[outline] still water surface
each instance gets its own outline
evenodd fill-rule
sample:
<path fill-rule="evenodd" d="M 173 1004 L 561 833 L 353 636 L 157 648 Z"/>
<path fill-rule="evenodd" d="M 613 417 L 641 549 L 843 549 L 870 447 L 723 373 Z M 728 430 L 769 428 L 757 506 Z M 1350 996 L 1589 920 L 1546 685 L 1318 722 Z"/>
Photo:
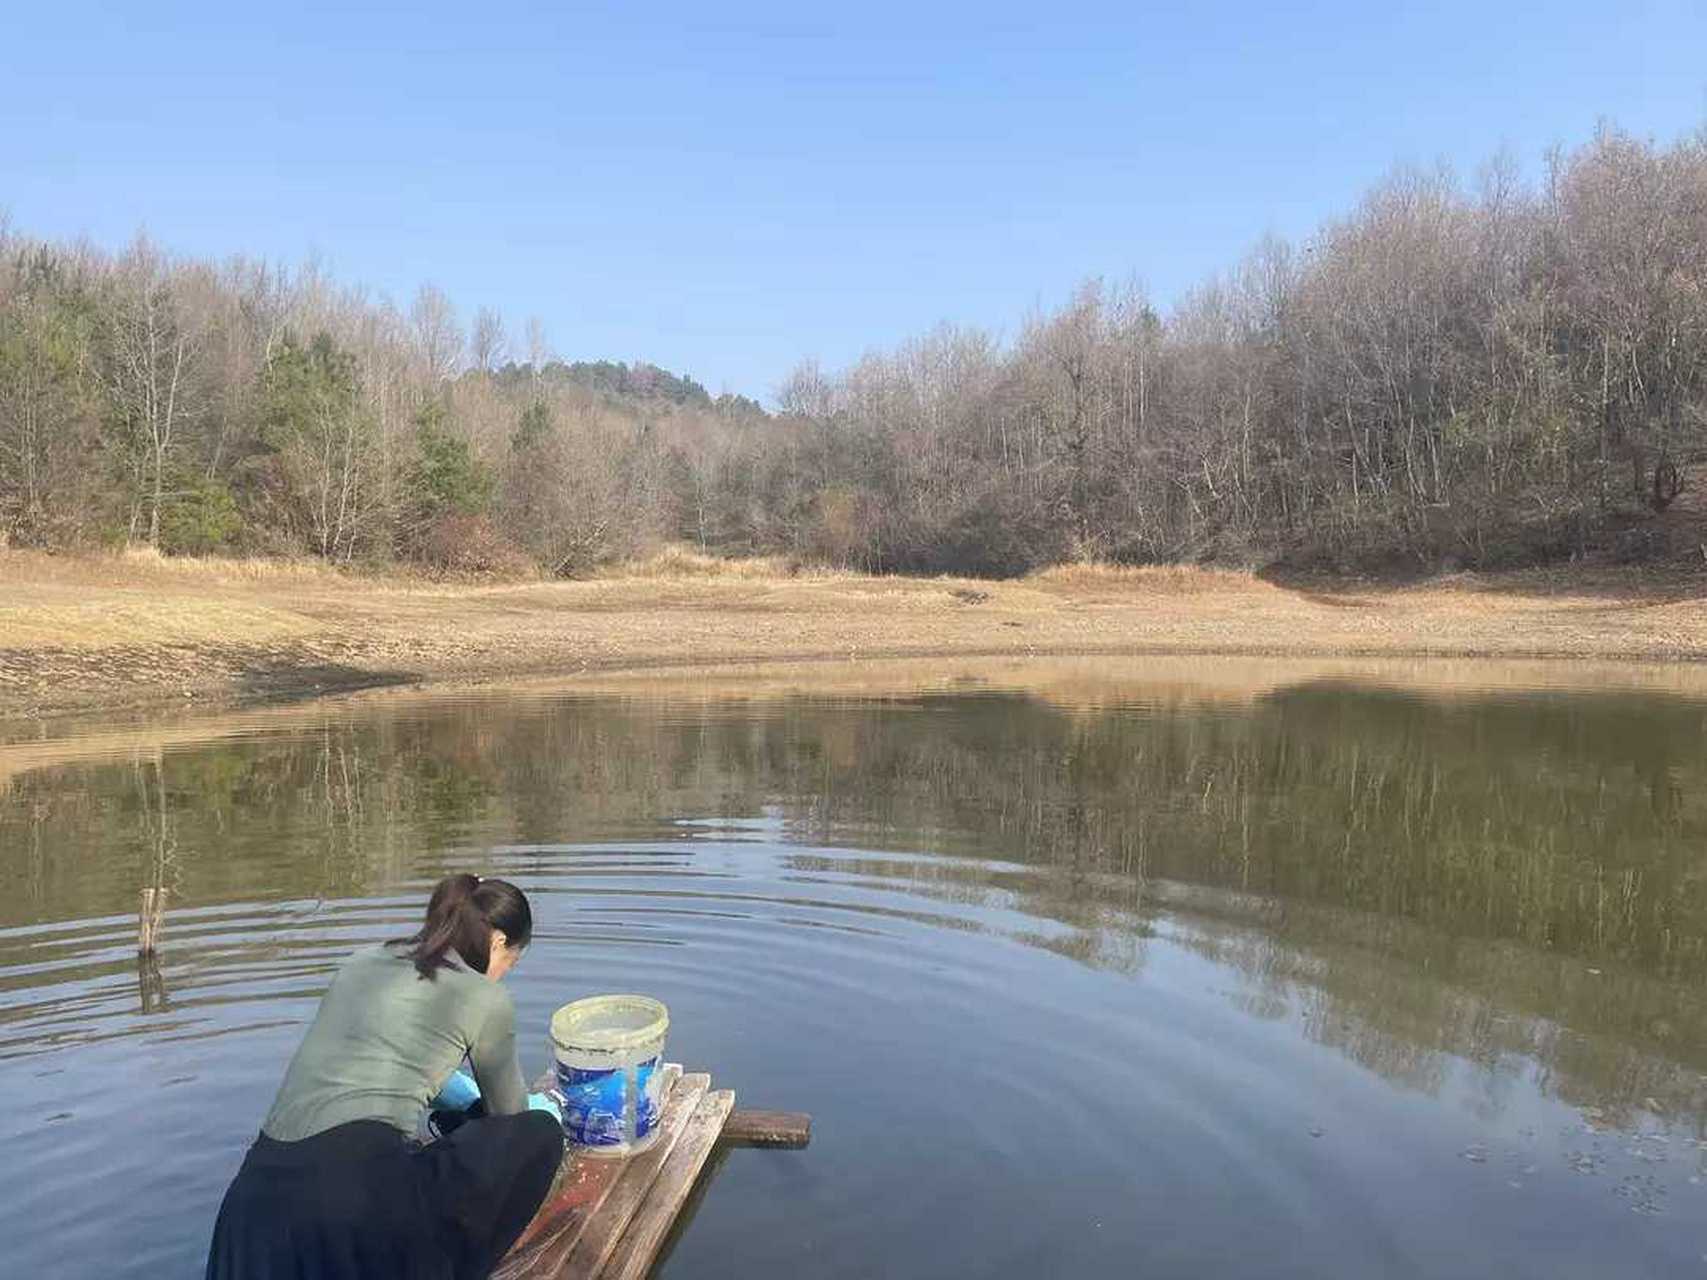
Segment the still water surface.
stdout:
<path fill-rule="evenodd" d="M 216 1207 L 337 958 L 360 943 L 408 932 L 434 879 L 452 869 L 506 874 L 533 896 L 539 933 L 512 981 L 530 1074 L 544 1065 L 544 1028 L 554 1006 L 588 992 L 641 988 L 672 1008 L 671 1057 L 711 1071 L 749 1104 L 811 1110 L 817 1129 L 806 1153 L 729 1153 L 661 1270 L 676 1277 L 1117 1275 L 1354 1277 L 1707 1276 L 1707 700 L 1670 689 L 1525 687 L 1456 676 L 1409 686 L 1283 670 L 1179 681 L 1113 665 L 1063 681 L 974 677 L 900 691 L 646 689 L 361 700 L 159 733 L 143 728 L 0 747 L 0 1227 L 10 1275 L 196 1275 Z M 159 966 L 139 968 L 133 956 L 138 888 L 158 881 L 174 901 Z"/>

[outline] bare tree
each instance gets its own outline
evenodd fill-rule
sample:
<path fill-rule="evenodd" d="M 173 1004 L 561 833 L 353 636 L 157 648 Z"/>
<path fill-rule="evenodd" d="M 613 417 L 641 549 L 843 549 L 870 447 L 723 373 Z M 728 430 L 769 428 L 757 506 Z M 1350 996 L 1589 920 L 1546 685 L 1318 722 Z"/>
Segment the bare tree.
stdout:
<path fill-rule="evenodd" d="M 443 292 L 431 284 L 424 284 L 419 289 L 410 310 L 410 322 L 419 355 L 424 364 L 427 382 L 430 387 L 435 387 L 452 377 L 456 371 L 463 345 L 463 339 L 457 323 L 455 308 Z"/>
<path fill-rule="evenodd" d="M 105 316 L 105 387 L 131 447 L 133 473 L 137 479 L 128 532 L 134 540 L 146 512 L 146 542 L 158 547 L 168 468 L 186 425 L 202 407 L 193 379 L 207 336 L 205 324 L 185 306 L 183 281 L 173 279 L 170 266 L 147 240 L 139 237 L 120 261 L 113 282 L 113 296 Z"/>
<path fill-rule="evenodd" d="M 469 355 L 473 368 L 482 373 L 490 374 L 508 358 L 508 341 L 502 318 L 495 310 L 483 306 L 477 311 L 469 340 Z"/>

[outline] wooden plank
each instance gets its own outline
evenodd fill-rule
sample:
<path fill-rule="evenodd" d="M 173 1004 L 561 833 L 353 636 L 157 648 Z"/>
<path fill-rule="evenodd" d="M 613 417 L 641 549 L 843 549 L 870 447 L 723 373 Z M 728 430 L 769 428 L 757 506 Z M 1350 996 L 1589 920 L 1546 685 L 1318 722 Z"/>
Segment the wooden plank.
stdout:
<path fill-rule="evenodd" d="M 728 1145 L 791 1148 L 804 1148 L 810 1143 L 811 1116 L 806 1113 L 745 1109 L 731 1111 L 721 1133 L 721 1141 Z"/>
<path fill-rule="evenodd" d="M 555 1180 L 534 1218 L 494 1273 L 492 1280 L 521 1280 L 558 1275 L 564 1257 L 591 1223 L 595 1222 L 632 1160 L 576 1154 L 572 1148 L 565 1155 Z M 659 1137 L 649 1151 L 672 1146 L 686 1126 L 709 1084 L 709 1076 L 683 1077 L 679 1064 L 666 1064 L 666 1095 L 659 1121 Z"/>
<path fill-rule="evenodd" d="M 734 1103 L 733 1091 L 723 1090 L 706 1094 L 662 1168 L 646 1200 L 632 1220 L 607 1265 L 598 1274 L 602 1280 L 642 1280 L 648 1274 L 667 1235 L 715 1144 Z"/>
<path fill-rule="evenodd" d="M 741 1159 L 735 1153 L 740 1148 L 732 1148 L 719 1141 L 714 1145 L 689 1194 L 677 1212 L 652 1262 L 653 1271 L 667 1264 L 673 1250 L 682 1237 L 693 1230 L 693 1224 L 704 1202 L 715 1190 L 720 1171 L 731 1159 Z"/>
<path fill-rule="evenodd" d="M 511 1280 L 556 1275 L 559 1263 L 588 1224 L 594 1221 L 629 1163 L 623 1158 L 590 1156 L 568 1148 L 551 1188 L 534 1218 L 493 1275 L 493 1280 Z M 704 1088 L 680 1092 L 681 1068 L 675 1064 L 666 1064 L 666 1101 L 660 1118 L 659 1143 L 673 1144 L 693 1112 Z"/>
<path fill-rule="evenodd" d="M 557 1274 L 566 1277 L 589 1277 L 598 1275 L 636 1213 L 645 1204 L 657 1178 L 697 1116 L 710 1085 L 710 1076 L 706 1074 L 683 1075 L 678 1092 L 693 1088 L 692 1105 L 687 1107 L 680 1124 L 665 1133 L 648 1149 L 628 1160 L 623 1176 L 595 1220 L 588 1225 L 572 1248 L 566 1251 Z"/>
<path fill-rule="evenodd" d="M 605 1200 L 620 1171 L 621 1162 L 573 1157 L 566 1158 L 558 1179 L 524 1234 L 492 1273 L 492 1280 L 528 1280 L 557 1274 L 549 1260 L 572 1243 Z"/>

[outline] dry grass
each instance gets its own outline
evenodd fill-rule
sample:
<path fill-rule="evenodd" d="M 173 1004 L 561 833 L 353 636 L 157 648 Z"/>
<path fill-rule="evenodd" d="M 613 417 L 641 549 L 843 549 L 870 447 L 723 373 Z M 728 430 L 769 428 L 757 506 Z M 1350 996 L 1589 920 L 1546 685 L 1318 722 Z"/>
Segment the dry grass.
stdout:
<path fill-rule="evenodd" d="M 126 572 L 217 583 L 266 583 L 282 581 L 321 581 L 345 577 L 337 569 L 320 560 L 253 557 L 240 558 L 216 557 L 167 556 L 152 547 L 126 549 L 113 557 Z"/>
<path fill-rule="evenodd" d="M 879 587 L 910 595 L 941 588 L 986 596 L 1006 592 L 1012 600 L 1015 587 L 1032 587 L 1051 594 L 1165 595 L 1172 596 L 1259 592 L 1275 590 L 1250 572 L 1197 566 L 1124 566 L 1082 561 L 1036 571 L 1015 583 L 999 584 L 950 576 L 934 578 L 875 577 L 852 570 L 806 565 L 787 557 L 771 556 L 734 559 L 710 555 L 681 544 L 672 544 L 646 557 L 607 567 L 596 576 L 601 581 L 657 580 L 749 583 L 818 582 L 839 583 L 865 590 Z"/>
<path fill-rule="evenodd" d="M 709 555 L 682 544 L 669 544 L 648 556 L 606 567 L 597 576 L 603 579 L 709 579 L 733 581 L 746 581 L 849 576 L 840 570 L 801 566 L 798 562 L 776 556 L 733 559 Z"/>
<path fill-rule="evenodd" d="M 195 583 L 213 586 L 303 582 L 330 583 L 349 580 L 349 576 L 318 560 L 292 560 L 272 558 L 168 557 L 152 548 L 134 548 L 110 553 L 65 556 L 18 550 L 0 552 L 0 581 L 123 587 L 143 586 L 158 582 Z"/>
<path fill-rule="evenodd" d="M 253 601 L 152 599 L 133 591 L 127 599 L 90 599 L 80 603 L 36 603 L 24 606 L 0 603 L 0 649 L 23 650 L 67 649 L 80 651 L 207 644 L 265 644 L 312 636 L 318 629 L 314 623 L 284 608 Z"/>
<path fill-rule="evenodd" d="M 1189 565 L 1123 566 L 1091 562 L 1078 562 L 1038 570 L 1024 580 L 1047 589 L 1077 593 L 1098 592 L 1159 595 L 1197 595 L 1273 591 L 1272 587 L 1247 571 Z"/>

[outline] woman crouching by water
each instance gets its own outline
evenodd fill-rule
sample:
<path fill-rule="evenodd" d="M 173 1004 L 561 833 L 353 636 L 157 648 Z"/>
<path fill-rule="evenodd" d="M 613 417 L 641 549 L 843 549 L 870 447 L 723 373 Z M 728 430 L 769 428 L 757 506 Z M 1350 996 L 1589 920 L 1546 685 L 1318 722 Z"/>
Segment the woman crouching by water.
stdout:
<path fill-rule="evenodd" d="M 361 949 L 343 962 L 285 1076 L 281 1088 L 220 1209 L 206 1269 L 207 1280 L 260 1280 L 486 1276 L 533 1217 L 551 1182 L 562 1154 L 561 1124 L 547 1112 L 531 1110 L 516 1054 L 513 1004 L 499 984 L 532 937 L 531 909 L 523 892 L 505 881 L 458 874 L 440 881 L 430 899 L 424 926 L 410 939 Z M 429 1101 L 466 1056 L 472 1065 L 487 1114 L 424 1146 L 413 1140 Z"/>

